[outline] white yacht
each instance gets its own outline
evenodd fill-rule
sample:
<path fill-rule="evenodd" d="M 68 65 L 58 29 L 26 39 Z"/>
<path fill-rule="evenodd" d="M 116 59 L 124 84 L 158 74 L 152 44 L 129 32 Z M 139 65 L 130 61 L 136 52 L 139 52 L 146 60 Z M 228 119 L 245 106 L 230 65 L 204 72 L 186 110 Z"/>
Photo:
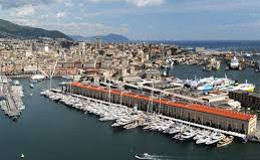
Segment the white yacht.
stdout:
<path fill-rule="evenodd" d="M 214 144 L 221 140 L 225 138 L 225 135 L 221 134 L 223 133 L 214 132 L 216 133 L 212 133 L 210 136 L 210 139 L 207 140 L 205 144 L 208 145 Z"/>
<path fill-rule="evenodd" d="M 200 138 L 196 141 L 196 144 L 203 144 L 207 142 L 207 141 L 211 139 L 209 136 L 204 136 Z"/>
<path fill-rule="evenodd" d="M 199 132 L 198 131 L 193 129 L 194 128 L 191 128 L 189 129 L 184 132 L 183 133 L 181 137 L 186 140 L 193 138 L 195 136 L 197 136 L 195 135 Z"/>
<path fill-rule="evenodd" d="M 126 129 L 133 129 L 139 126 L 139 125 L 138 121 L 135 121 L 135 122 L 128 124 L 123 127 Z"/>
<path fill-rule="evenodd" d="M 199 132 L 198 133 L 194 138 L 193 136 L 193 140 L 197 140 L 202 138 L 203 137 L 208 136 L 211 132 L 207 130 L 203 130 Z"/>

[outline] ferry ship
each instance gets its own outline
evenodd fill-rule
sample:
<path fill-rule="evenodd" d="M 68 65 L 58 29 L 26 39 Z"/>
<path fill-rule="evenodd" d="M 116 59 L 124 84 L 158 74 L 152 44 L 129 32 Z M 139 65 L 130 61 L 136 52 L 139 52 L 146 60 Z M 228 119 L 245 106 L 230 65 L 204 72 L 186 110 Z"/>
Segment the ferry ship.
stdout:
<path fill-rule="evenodd" d="M 238 69 L 239 67 L 239 60 L 235 57 L 231 60 L 230 64 L 230 68 L 233 69 Z"/>
<path fill-rule="evenodd" d="M 247 83 L 239 84 L 238 86 L 234 87 L 233 91 L 234 90 L 240 90 L 248 92 L 254 92 L 255 86 L 256 85 L 252 84 L 245 82 Z"/>
<path fill-rule="evenodd" d="M 39 74 L 31 76 L 30 80 L 33 82 L 38 81 L 40 81 L 46 78 L 44 75 Z"/>

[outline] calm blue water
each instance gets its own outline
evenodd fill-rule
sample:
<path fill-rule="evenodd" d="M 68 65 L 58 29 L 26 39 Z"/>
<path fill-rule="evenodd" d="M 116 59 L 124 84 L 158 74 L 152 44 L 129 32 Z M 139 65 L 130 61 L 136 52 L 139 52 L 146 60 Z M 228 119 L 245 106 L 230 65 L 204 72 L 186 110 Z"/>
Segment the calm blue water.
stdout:
<path fill-rule="evenodd" d="M 12 121 L 0 111 L 0 129 L 1 133 L 0 140 L 0 152 L 1 160 L 18 160 L 22 151 L 26 156 L 25 160 L 133 160 L 136 153 L 142 153 L 146 152 L 152 154 L 169 157 L 156 158 L 159 160 L 206 160 L 210 159 L 215 160 L 229 160 L 233 159 L 240 160 L 257 160 L 260 156 L 260 144 L 243 144 L 239 142 L 235 142 L 225 148 L 216 148 L 204 146 L 198 146 L 191 142 L 186 142 L 182 143 L 174 140 L 167 136 L 154 132 L 144 131 L 140 129 L 126 130 L 114 128 L 110 127 L 111 123 L 104 122 L 99 122 L 97 117 L 92 115 L 85 115 L 80 112 L 68 108 L 61 104 L 50 101 L 43 97 L 38 93 L 49 84 L 47 80 L 36 85 L 34 89 L 30 89 L 28 81 L 24 79 L 20 81 L 24 85 L 25 95 L 24 102 L 27 108 L 17 122 Z M 34 93 L 32 97 L 29 96 L 30 93 Z"/>
<path fill-rule="evenodd" d="M 201 47 L 205 47 L 206 49 L 213 50 L 218 50 L 245 51 L 256 52 L 260 52 L 260 40 L 234 40 L 232 41 L 224 40 L 200 41 L 192 41 L 186 40 L 188 41 L 151 41 L 151 43 L 162 44 L 160 43 L 169 44 L 174 44 L 181 47 L 192 48 Z"/>

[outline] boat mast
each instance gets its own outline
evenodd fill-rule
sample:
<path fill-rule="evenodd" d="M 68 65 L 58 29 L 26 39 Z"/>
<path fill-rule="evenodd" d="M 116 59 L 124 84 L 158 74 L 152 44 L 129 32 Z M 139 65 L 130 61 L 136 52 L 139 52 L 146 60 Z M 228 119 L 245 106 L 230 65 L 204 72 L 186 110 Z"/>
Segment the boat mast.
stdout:
<path fill-rule="evenodd" d="M 51 90 L 51 71 L 50 69 L 49 78 L 49 90 Z"/>
<path fill-rule="evenodd" d="M 159 107 L 158 114 L 160 114 L 161 106 L 162 94 L 160 91 L 160 102 Z"/>
<path fill-rule="evenodd" d="M 151 99 L 151 105 L 150 112 L 154 111 L 153 110 L 153 103 L 154 89 L 154 81 L 152 81 L 152 86 Z"/>
<path fill-rule="evenodd" d="M 72 92 L 71 93 L 71 80 L 69 84 L 70 84 L 70 96 Z"/>
<path fill-rule="evenodd" d="M 111 86 L 110 82 L 111 84 L 110 79 L 110 70 L 109 72 L 108 78 L 109 82 L 109 85 L 108 83 L 109 87 L 109 106 L 111 102 L 111 88 L 110 84 Z"/>
<path fill-rule="evenodd" d="M 123 90 L 123 86 L 121 84 L 120 90 L 121 88 L 120 97 L 120 105 L 122 108 L 122 95 L 124 91 Z"/>
<path fill-rule="evenodd" d="M 58 58 L 55 63 L 54 67 L 51 73 L 50 74 L 50 88 L 51 90 L 51 86 L 52 82 L 51 84 L 52 78 L 56 69 L 57 64 L 59 60 Z"/>

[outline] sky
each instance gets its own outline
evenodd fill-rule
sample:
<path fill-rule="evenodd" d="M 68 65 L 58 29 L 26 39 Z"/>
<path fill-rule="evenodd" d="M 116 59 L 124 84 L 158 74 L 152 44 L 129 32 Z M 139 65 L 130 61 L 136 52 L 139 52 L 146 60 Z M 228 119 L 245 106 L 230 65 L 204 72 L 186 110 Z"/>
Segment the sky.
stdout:
<path fill-rule="evenodd" d="M 14 22 L 18 24 L 42 28 L 52 30 L 58 30 L 70 35 L 78 35 L 87 36 L 102 35 L 112 33 L 124 35 L 133 40 L 260 40 L 260 0 L 0 0 L 0 18 Z"/>

